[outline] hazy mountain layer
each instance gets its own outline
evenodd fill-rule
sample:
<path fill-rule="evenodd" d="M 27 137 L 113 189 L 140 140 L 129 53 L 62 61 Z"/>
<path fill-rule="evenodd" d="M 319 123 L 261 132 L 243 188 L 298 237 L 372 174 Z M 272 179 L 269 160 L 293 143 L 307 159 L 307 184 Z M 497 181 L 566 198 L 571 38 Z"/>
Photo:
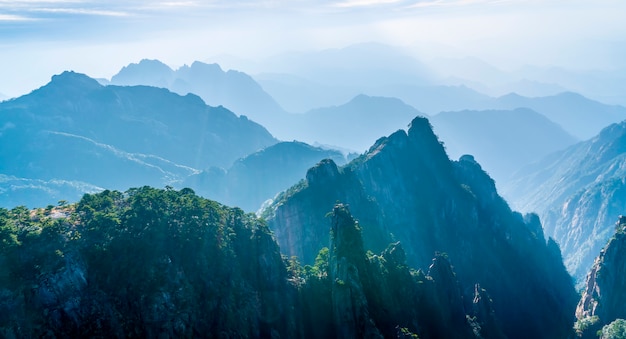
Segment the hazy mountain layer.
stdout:
<path fill-rule="evenodd" d="M 359 95 L 343 105 L 315 109 L 302 114 L 295 114 L 291 115 L 290 125 L 291 137 L 311 143 L 317 142 L 321 144 L 336 145 L 362 153 L 382 135 L 386 135 L 406 126 L 419 112 L 412 107 L 395 98 L 373 97 Z"/>
<path fill-rule="evenodd" d="M 131 64 L 125 67 L 117 74 L 111 78 L 111 83 L 117 85 L 144 85 L 165 88 L 182 95 L 192 93 L 200 96 L 209 106 L 224 106 L 238 115 L 245 115 L 269 128 L 275 134 L 274 128 L 282 125 L 280 120 L 284 118 L 285 112 L 275 101 L 271 96 L 266 93 L 256 81 L 246 74 L 233 70 L 223 71 L 218 64 L 208 64 L 196 61 L 189 66 L 185 65 L 175 70 L 157 60 L 149 60 L 145 59 L 136 64 Z"/>
<path fill-rule="evenodd" d="M 161 186 L 179 181 L 200 169 L 212 166 L 229 166 L 234 160 L 275 143 L 275 139 L 261 126 L 243 117 L 239 118 L 227 109 L 207 106 L 199 97 L 192 95 L 180 96 L 163 89 L 142 86 L 132 87 L 102 86 L 87 76 L 71 72 L 55 75 L 50 83 L 25 96 L 0 103 L 0 174 L 28 180 L 39 180 L 39 183 L 57 181 L 78 181 L 94 186 L 121 189 L 143 184 Z M 17 201 L 7 193 L 19 188 L 18 184 L 4 181 L 2 201 L 8 203 Z M 40 201 L 33 190 L 20 204 L 32 205 Z M 48 189 L 55 190 L 54 184 Z M 21 190 L 25 195 L 30 191 Z"/>
<path fill-rule="evenodd" d="M 341 164 L 345 163 L 345 158 L 340 152 L 313 147 L 304 143 L 295 142 L 282 142 L 259 151 L 238 160 L 227 170 L 219 168 L 211 168 L 187 178 L 180 186 L 194 188 L 199 194 L 226 204 L 239 207 L 247 211 L 253 212 L 258 210 L 264 202 L 304 178 L 307 170 L 321 160 L 326 158 L 331 159 Z"/>
<path fill-rule="evenodd" d="M 606 105 L 596 101 L 586 98 L 579 94 L 570 92 L 566 92 L 557 95 L 544 97 L 532 98 L 528 98 L 513 94 L 500 97 L 496 100 L 495 104 L 502 108 L 511 109 L 519 107 L 526 107 L 535 110 L 560 125 L 567 131 L 576 137 L 584 140 L 591 138 L 597 134 L 605 127 L 613 123 L 619 122 L 626 119 L 626 108 L 621 106 Z"/>
<path fill-rule="evenodd" d="M 289 255 L 296 255 L 305 263 L 312 263 L 318 251 L 327 244 L 325 215 L 336 201 L 347 203 L 361 226 L 365 248 L 378 253 L 395 239 L 403 241 L 408 265 L 427 268 L 435 252 L 446 253 L 455 270 L 465 300 L 472 298 L 476 282 L 488 291 L 492 298 L 495 317 L 501 320 L 504 333 L 509 337 L 532 337 L 541 338 L 566 337 L 571 329 L 576 296 L 571 280 L 562 263 L 558 247 L 552 239 L 546 244 L 539 220 L 533 216 L 524 217 L 511 211 L 506 202 L 498 196 L 493 181 L 469 155 L 456 162 L 450 161 L 426 119 L 417 117 L 412 122 L 408 132 L 400 131 L 380 140 L 364 155 L 340 169 L 331 161 L 324 161 L 308 171 L 306 180 L 284 192 L 265 212 L 282 250 Z"/>
<path fill-rule="evenodd" d="M 582 279 L 592 264 L 594 258 L 613 232 L 612 221 L 615 215 L 624 214 L 623 206 L 626 201 L 626 185 L 623 180 L 626 175 L 626 122 L 606 127 L 600 134 L 589 140 L 574 145 L 562 151 L 554 153 L 516 173 L 511 183 L 503 187 L 504 195 L 514 202 L 516 207 L 524 211 L 535 211 L 542 217 L 546 234 L 553 237 L 560 244 L 567 268 L 578 279 Z"/>
<path fill-rule="evenodd" d="M 496 181 L 500 185 L 507 181 L 513 172 L 525 165 L 538 160 L 551 153 L 565 148 L 577 142 L 575 138 L 566 132 L 561 127 L 544 116 L 529 109 L 520 109 L 511 110 L 498 110 L 443 112 L 430 118 L 434 131 L 444 143 L 448 154 L 452 158 L 457 158 L 464 154 L 472 154 L 481 163 L 483 167 Z"/>

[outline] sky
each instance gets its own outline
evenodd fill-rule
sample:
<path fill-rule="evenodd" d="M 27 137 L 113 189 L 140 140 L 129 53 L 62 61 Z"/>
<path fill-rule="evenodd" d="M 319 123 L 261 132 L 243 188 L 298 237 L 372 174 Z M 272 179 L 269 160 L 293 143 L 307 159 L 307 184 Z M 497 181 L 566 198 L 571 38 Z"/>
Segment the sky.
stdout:
<path fill-rule="evenodd" d="M 174 68 L 198 60 L 210 62 L 213 57 L 227 55 L 260 62 L 265 58 L 290 51 L 302 51 L 344 47 L 355 43 L 376 42 L 411 48 L 422 58 L 475 56 L 504 69 L 514 69 L 527 64 L 582 69 L 626 70 L 626 1 L 620 0 L 359 0 L 231 0 L 187 1 L 109 0 L 0 0 L 0 93 L 11 96 L 24 94 L 47 83 L 52 75 L 69 69 L 96 77 L 109 78 L 126 65 L 144 58 L 159 59 Z M 261 70 L 240 69 L 249 73 Z"/>

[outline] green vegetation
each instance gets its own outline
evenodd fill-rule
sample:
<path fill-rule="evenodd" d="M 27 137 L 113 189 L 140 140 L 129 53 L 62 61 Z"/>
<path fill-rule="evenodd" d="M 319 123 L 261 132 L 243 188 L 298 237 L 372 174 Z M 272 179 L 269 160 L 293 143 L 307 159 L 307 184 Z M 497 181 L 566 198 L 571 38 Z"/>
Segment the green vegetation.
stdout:
<path fill-rule="evenodd" d="M 196 196 L 192 190 L 158 189 L 143 187 L 124 192 L 108 191 L 93 195 L 86 195 L 75 205 L 60 204 L 46 217 L 44 209 L 30 211 L 22 207 L 0 211 L 0 287 L 3 291 L 0 300 L 0 332 L 3 336 L 26 337 L 52 336 L 61 337 L 156 337 L 165 332 L 170 337 L 206 336 L 211 337 L 263 337 L 275 332 L 289 338 L 295 322 L 285 306 L 291 304 L 286 269 L 277 247 L 265 223 L 253 215 Z"/>
<path fill-rule="evenodd" d="M 603 339 L 626 339 L 626 320 L 622 319 L 618 319 L 607 325 L 602 328 L 600 338 Z"/>

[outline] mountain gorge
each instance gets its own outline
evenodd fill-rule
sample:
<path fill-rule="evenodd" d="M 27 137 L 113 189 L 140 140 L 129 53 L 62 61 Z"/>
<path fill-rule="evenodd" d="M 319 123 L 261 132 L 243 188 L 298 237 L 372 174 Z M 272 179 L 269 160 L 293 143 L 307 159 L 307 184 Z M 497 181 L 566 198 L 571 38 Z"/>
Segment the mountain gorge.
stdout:
<path fill-rule="evenodd" d="M 531 215 L 524 217 L 518 213 L 512 212 L 504 200 L 498 196 L 493 181 L 470 156 L 463 156 L 459 161 L 451 162 L 426 119 L 419 117 L 413 120 L 407 133 L 401 130 L 377 141 L 365 154 L 340 169 L 331 161 L 323 161 L 308 171 L 306 180 L 286 191 L 264 212 L 282 250 L 289 255 L 296 255 L 304 264 L 312 264 L 318 252 L 327 244 L 325 215 L 337 200 L 347 204 L 362 228 L 364 248 L 379 252 L 396 239 L 402 241 L 408 264 L 413 267 L 427 267 L 435 253 L 445 253 L 454 267 L 463 297 L 468 301 L 473 298 L 475 284 L 480 284 L 492 297 L 495 317 L 502 321 L 502 331 L 509 337 L 566 337 L 571 328 L 576 295 L 570 278 L 562 264 L 559 248 L 553 240 L 545 240 L 538 217 Z"/>

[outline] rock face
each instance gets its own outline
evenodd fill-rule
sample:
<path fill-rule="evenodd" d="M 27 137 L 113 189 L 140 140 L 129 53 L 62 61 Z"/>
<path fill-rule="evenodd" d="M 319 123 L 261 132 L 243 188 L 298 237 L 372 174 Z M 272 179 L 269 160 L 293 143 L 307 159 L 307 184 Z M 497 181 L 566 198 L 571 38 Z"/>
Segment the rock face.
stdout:
<path fill-rule="evenodd" d="M 400 131 L 380 140 L 364 155 L 342 168 L 324 162 L 309 170 L 306 181 L 286 191 L 264 212 L 284 253 L 297 256 L 305 263 L 313 263 L 316 253 L 327 244 L 324 235 L 329 231 L 323 218 L 337 200 L 347 204 L 363 229 L 363 241 L 365 248 L 379 253 L 394 239 L 402 240 L 406 254 L 407 264 L 413 267 L 428 267 L 435 253 L 446 253 L 455 270 L 464 300 L 474 300 L 475 283 L 488 290 L 492 298 L 496 318 L 501 320 L 503 334 L 509 337 L 565 337 L 570 332 L 576 298 L 571 280 L 562 264 L 559 250 L 553 241 L 547 243 L 533 218 L 524 219 L 520 214 L 512 212 L 504 200 L 497 194 L 494 182 L 471 157 L 463 157 L 458 163 L 450 161 L 426 119 L 417 117 L 411 124 L 408 133 Z"/>
<path fill-rule="evenodd" d="M 369 316 L 368 305 L 361 279 L 367 267 L 365 253 L 359 229 L 353 218 L 343 206 L 339 205 L 334 208 L 331 232 L 330 266 L 330 280 L 332 284 L 331 292 L 333 319 L 335 327 L 335 334 L 340 338 L 382 338 Z"/>
<path fill-rule="evenodd" d="M 612 220 L 615 215 L 623 214 L 623 208 L 626 198 L 626 121 L 608 127 L 595 137 L 548 156 L 535 164 L 526 167 L 515 174 L 513 180 L 503 188 L 503 192 L 516 207 L 524 211 L 533 211 L 539 214 L 543 222 L 546 235 L 554 238 L 561 247 L 567 269 L 578 281 L 582 283 L 597 254 L 613 233 Z"/>
<path fill-rule="evenodd" d="M 617 319 L 626 319 L 626 313 L 626 295 L 625 291 L 626 283 L 626 236 L 626 217 L 621 216 L 616 224 L 615 234 L 601 251 L 588 274 L 582 296 L 576 310 L 576 316 L 580 324 L 589 318 L 593 325 L 582 330 L 583 337 L 595 338 L 595 334 L 597 330 Z"/>
<path fill-rule="evenodd" d="M 304 283 L 300 289 L 300 296 L 311 313 L 303 313 L 303 319 L 312 319 L 314 327 L 304 333 L 307 338 L 369 338 L 410 337 L 415 334 L 422 338 L 474 338 L 493 329 L 486 325 L 482 329 L 477 325 L 479 317 L 469 319 L 466 314 L 466 308 L 455 273 L 447 260 L 439 254 L 434 258 L 428 274 L 410 269 L 407 265 L 404 249 L 399 242 L 391 244 L 379 255 L 365 251 L 359 224 L 353 219 L 346 205 L 336 204 L 330 216 L 330 250 L 324 248 L 318 256 L 314 267 L 305 266 Z"/>

